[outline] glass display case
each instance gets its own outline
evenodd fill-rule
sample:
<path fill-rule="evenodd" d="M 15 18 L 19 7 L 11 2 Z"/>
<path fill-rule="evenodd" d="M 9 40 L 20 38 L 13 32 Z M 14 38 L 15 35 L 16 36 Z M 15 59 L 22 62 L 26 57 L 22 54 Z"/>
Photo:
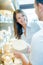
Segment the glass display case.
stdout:
<path fill-rule="evenodd" d="M 6 10 L 0 10 L 0 23 L 12 23 L 13 19 L 12 15 L 13 13 L 13 12 Z"/>

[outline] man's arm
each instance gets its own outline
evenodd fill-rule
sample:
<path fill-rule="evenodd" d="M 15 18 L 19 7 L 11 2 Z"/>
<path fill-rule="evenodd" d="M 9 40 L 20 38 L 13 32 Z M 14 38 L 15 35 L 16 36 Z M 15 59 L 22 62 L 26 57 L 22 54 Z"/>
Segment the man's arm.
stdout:
<path fill-rule="evenodd" d="M 23 65 L 33 65 L 29 62 L 30 61 L 25 58 L 27 57 L 22 56 L 22 59 Z"/>
<path fill-rule="evenodd" d="M 24 54 L 21 54 L 21 58 L 23 65 L 29 65 L 29 61 Z"/>
<path fill-rule="evenodd" d="M 29 61 L 24 54 L 20 53 L 21 52 L 14 51 L 14 55 L 18 58 L 20 58 L 23 64 L 24 65 L 32 65 Z"/>

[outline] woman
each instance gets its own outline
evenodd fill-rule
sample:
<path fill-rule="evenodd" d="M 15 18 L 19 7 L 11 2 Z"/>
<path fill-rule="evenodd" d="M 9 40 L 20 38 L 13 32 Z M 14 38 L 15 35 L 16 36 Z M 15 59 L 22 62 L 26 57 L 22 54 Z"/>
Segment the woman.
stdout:
<path fill-rule="evenodd" d="M 18 38 L 18 39 L 22 39 L 22 35 L 24 35 L 24 37 L 23 38 L 25 39 L 26 42 L 29 41 L 29 35 L 28 35 L 28 32 L 26 32 L 30 30 L 29 27 L 27 26 L 26 21 L 27 20 L 26 17 L 25 17 L 24 12 L 20 10 L 16 10 L 16 11 L 14 11 L 14 13 L 13 13 L 13 21 L 14 21 L 14 34 L 16 38 Z M 29 45 L 27 46 L 27 51 L 25 50 L 27 55 L 27 52 L 30 52 L 30 46 Z M 18 52 L 15 52 L 15 53 L 20 54 Z M 23 62 L 24 65 L 26 64 Z M 28 60 L 25 60 L 28 61 Z M 23 54 L 23 55 L 25 55 Z M 25 38 L 24 38 L 25 37 Z M 29 43 L 29 42 L 28 42 Z M 21 56 L 22 57 L 22 56 Z M 29 58 L 28 58 L 29 59 Z"/>

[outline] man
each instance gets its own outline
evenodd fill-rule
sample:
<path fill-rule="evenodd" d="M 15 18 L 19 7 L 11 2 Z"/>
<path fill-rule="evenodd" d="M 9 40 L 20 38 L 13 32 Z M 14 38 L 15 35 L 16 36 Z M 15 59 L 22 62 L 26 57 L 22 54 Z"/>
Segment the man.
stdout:
<path fill-rule="evenodd" d="M 40 30 L 34 35 L 32 39 L 31 46 L 32 47 L 31 50 L 30 61 L 32 64 L 33 65 L 43 65 L 43 49 L 42 51 L 43 47 L 43 0 L 35 0 L 35 7 L 36 13 L 38 16 L 39 21 L 40 20 L 38 23 L 40 27 Z"/>
<path fill-rule="evenodd" d="M 40 20 L 38 23 L 39 27 L 40 25 L 40 30 L 33 36 L 31 44 L 31 49 L 30 60 L 28 61 L 24 55 L 18 52 L 14 52 L 15 56 L 19 58 L 21 58 L 21 59 L 23 63 L 23 65 L 32 65 L 30 64 L 35 65 L 43 65 L 43 0 L 35 0 L 35 10 L 39 20 Z"/>

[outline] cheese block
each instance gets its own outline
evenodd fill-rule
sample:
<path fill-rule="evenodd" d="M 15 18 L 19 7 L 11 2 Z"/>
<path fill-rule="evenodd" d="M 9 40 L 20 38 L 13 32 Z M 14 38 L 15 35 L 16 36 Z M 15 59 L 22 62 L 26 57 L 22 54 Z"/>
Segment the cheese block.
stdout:
<path fill-rule="evenodd" d="M 28 45 L 24 40 L 18 39 L 20 40 L 14 40 L 13 45 L 14 49 L 20 51 L 26 49 Z"/>

